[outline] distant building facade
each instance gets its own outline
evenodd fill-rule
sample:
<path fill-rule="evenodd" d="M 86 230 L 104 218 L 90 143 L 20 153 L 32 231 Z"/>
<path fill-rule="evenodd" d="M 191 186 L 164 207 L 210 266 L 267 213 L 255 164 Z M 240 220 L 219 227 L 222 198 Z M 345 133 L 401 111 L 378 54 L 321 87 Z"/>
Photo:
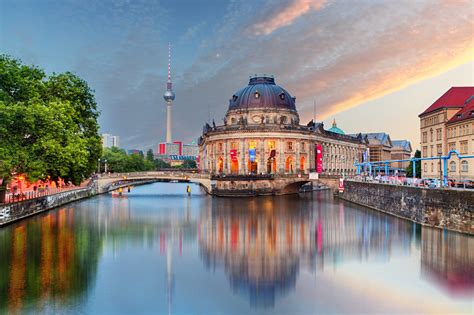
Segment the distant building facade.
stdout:
<path fill-rule="evenodd" d="M 101 135 L 102 141 L 102 147 L 104 148 L 119 147 L 119 136 L 115 136 L 110 134 L 103 134 Z"/>
<path fill-rule="evenodd" d="M 143 152 L 142 150 L 134 149 L 129 149 L 131 150 L 127 150 L 127 154 L 130 155 L 132 154 L 141 155 L 143 156 Z"/>
<path fill-rule="evenodd" d="M 447 155 L 449 151 L 456 150 L 462 155 L 474 155 L 474 87 L 452 87 L 422 113 L 419 115 L 420 121 L 420 133 L 422 157 L 434 157 L 442 155 Z M 467 159 L 460 161 L 454 154 L 448 162 L 448 178 L 459 179 L 474 179 L 474 159 Z M 443 171 L 443 167 L 438 160 L 422 161 L 422 177 L 427 178 L 440 178 Z"/>
<path fill-rule="evenodd" d="M 391 155 L 391 160 L 403 160 L 410 159 L 412 154 L 412 150 L 411 143 L 407 140 L 393 140 L 392 142 Z M 391 163 L 392 167 L 400 169 L 405 169 L 409 166 L 410 162 L 395 162 Z"/>
<path fill-rule="evenodd" d="M 366 140 L 369 151 L 367 161 L 374 162 L 396 160 L 410 159 L 412 154 L 412 147 L 410 141 L 406 140 L 392 140 L 389 134 L 382 132 L 377 133 L 361 133 L 360 135 Z M 403 173 L 411 162 L 391 162 L 389 165 L 389 172 L 393 173 L 397 171 Z M 383 165 L 381 169 L 376 172 L 385 173 L 385 169 Z"/>

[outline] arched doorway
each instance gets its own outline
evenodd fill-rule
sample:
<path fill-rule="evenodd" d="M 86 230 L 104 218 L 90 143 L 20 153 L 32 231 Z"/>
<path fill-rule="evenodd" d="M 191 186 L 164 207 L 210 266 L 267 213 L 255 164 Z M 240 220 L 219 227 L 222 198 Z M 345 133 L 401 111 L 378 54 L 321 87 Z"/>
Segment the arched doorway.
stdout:
<path fill-rule="evenodd" d="M 239 164 L 237 160 L 231 160 L 231 174 L 238 174 L 239 172 Z"/>
<path fill-rule="evenodd" d="M 223 158 L 221 157 L 219 157 L 217 163 L 217 167 L 218 173 L 223 173 L 223 165 L 224 167 Z"/>
<path fill-rule="evenodd" d="M 276 173 L 276 158 L 272 157 L 274 158 L 269 158 L 267 161 L 267 173 L 269 174 Z"/>
<path fill-rule="evenodd" d="M 305 158 L 303 155 L 300 159 L 300 172 L 303 173 L 305 172 Z"/>
<path fill-rule="evenodd" d="M 286 160 L 285 168 L 285 172 L 288 173 L 293 174 L 294 170 L 294 162 L 292 157 L 290 155 Z"/>
<path fill-rule="evenodd" d="M 249 158 L 248 161 L 248 169 L 249 173 L 253 174 L 257 174 L 258 170 L 258 165 L 256 161 L 258 160 L 256 158 L 254 162 L 249 161 L 251 160 Z"/>

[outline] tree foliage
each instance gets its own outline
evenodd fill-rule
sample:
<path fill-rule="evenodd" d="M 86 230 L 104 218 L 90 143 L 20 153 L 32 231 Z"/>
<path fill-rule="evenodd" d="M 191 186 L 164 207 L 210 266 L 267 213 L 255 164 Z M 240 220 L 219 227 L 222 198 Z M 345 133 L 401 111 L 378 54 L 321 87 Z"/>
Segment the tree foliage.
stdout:
<path fill-rule="evenodd" d="M 413 163 L 410 163 L 408 167 L 406 169 L 406 176 L 409 177 L 413 177 Z M 422 162 L 418 161 L 416 163 L 416 177 L 420 178 L 421 176 L 421 163 Z M 417 158 L 421 158 L 421 151 L 416 149 L 414 157 Z"/>
<path fill-rule="evenodd" d="M 171 168 L 171 165 L 168 163 L 160 159 L 156 159 L 155 161 L 154 159 L 154 162 L 156 169 Z"/>
<path fill-rule="evenodd" d="M 0 55 L 0 176 L 3 180 L 4 186 L 14 173 L 26 173 L 31 181 L 48 175 L 54 178 L 61 177 L 78 184 L 95 170 L 97 160 L 101 154 L 101 143 L 98 131 L 97 119 L 99 115 L 93 93 L 85 81 L 69 72 L 47 76 L 44 71 L 34 66 L 24 65 L 19 61 L 5 55 Z"/>
<path fill-rule="evenodd" d="M 101 160 L 104 162 L 107 161 L 107 166 L 108 171 L 120 173 L 125 172 L 148 171 L 156 169 L 154 163 L 144 158 L 143 155 L 137 154 L 133 154 L 127 155 L 125 150 L 115 147 L 104 149 L 103 155 Z"/>
<path fill-rule="evenodd" d="M 155 161 L 154 160 L 154 156 L 153 151 L 154 150 L 150 149 L 146 152 L 146 159 L 151 162 Z"/>

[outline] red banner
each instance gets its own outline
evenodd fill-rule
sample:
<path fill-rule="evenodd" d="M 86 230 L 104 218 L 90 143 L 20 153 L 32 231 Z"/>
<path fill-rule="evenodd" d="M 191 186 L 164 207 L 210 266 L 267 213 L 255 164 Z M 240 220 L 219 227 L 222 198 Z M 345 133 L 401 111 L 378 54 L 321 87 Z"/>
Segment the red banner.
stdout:
<path fill-rule="evenodd" d="M 231 149 L 230 152 L 231 160 L 234 162 L 238 161 L 237 153 L 236 149 Z"/>
<path fill-rule="evenodd" d="M 315 158 L 316 156 L 316 172 L 320 174 L 323 170 L 322 155 L 322 145 L 320 144 L 316 144 L 316 148 L 315 149 L 316 153 Z"/>

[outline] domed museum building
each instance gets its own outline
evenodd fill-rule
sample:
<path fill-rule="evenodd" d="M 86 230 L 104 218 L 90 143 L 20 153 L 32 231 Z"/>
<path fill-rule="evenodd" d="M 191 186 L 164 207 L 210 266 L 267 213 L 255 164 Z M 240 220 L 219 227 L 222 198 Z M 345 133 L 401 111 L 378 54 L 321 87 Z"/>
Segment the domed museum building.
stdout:
<path fill-rule="evenodd" d="M 199 140 L 199 167 L 202 172 L 208 172 L 212 174 L 229 175 L 269 174 L 281 175 L 292 174 L 307 174 L 311 171 L 330 175 L 350 175 L 356 173 L 355 161 L 361 161 L 362 155 L 367 148 L 367 144 L 361 134 L 357 137 L 346 135 L 339 128 L 335 129 L 325 130 L 323 124 L 311 121 L 307 124 L 301 126 L 299 115 L 296 108 L 296 99 L 287 90 L 276 84 L 273 77 L 263 76 L 251 77 L 248 85 L 234 93 L 229 101 L 229 106 L 224 119 L 224 124 L 219 126 L 206 124 L 203 129 L 203 133 Z"/>

